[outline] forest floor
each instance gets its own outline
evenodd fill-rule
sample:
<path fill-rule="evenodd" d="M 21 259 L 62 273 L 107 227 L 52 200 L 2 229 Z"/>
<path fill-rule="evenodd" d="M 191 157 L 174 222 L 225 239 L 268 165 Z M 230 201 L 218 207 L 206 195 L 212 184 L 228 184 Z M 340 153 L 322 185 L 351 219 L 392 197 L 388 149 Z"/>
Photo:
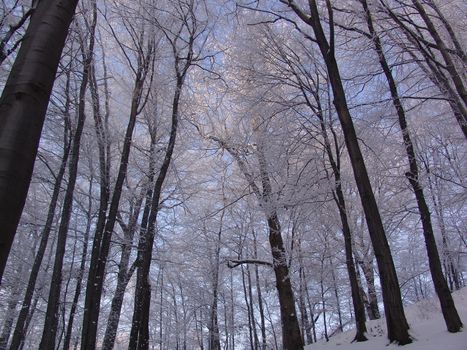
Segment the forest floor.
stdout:
<path fill-rule="evenodd" d="M 369 340 L 362 343 L 351 343 L 355 334 L 354 329 L 334 336 L 327 342 L 320 342 L 307 346 L 305 350 L 418 350 L 462 350 L 467 349 L 467 286 L 453 294 L 457 309 L 464 324 L 464 328 L 463 332 L 454 334 L 447 332 L 439 305 L 435 299 L 424 300 L 418 303 L 409 306 L 405 308 L 407 318 L 411 328 L 410 333 L 413 338 L 413 343 L 402 347 L 393 344 L 389 344 L 386 335 L 386 328 L 384 319 L 367 322 L 367 326 L 368 332 L 367 336 Z"/>

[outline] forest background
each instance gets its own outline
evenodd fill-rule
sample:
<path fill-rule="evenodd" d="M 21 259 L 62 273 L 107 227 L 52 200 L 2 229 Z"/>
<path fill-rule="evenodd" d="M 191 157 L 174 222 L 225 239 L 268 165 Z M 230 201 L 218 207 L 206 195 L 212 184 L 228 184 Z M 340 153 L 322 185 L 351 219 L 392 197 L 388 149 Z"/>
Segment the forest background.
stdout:
<path fill-rule="evenodd" d="M 402 306 L 437 294 L 448 331 L 457 333 L 462 325 L 449 292 L 465 286 L 466 260 L 466 161 L 467 115 L 465 35 L 466 3 L 458 0 L 232 1 L 198 0 L 156 1 L 91 0 L 73 1 L 2 1 L 0 16 L 0 79 L 4 88 L 0 105 L 0 204 L 2 226 L 2 275 L 0 291 L 0 349 L 104 348 L 161 349 L 296 349 L 356 326 L 356 341 L 365 340 L 365 320 L 386 316 L 389 340 L 403 345 L 411 341 Z M 40 115 L 39 100 L 47 106 L 48 94 L 34 94 L 54 81 L 44 125 L 29 117 L 34 127 L 11 127 L 8 106 L 23 103 Z M 16 200 L 19 185 L 28 192 L 19 224 L 10 224 L 13 212 L 20 214 Z M 30 184 L 23 172 L 23 150 L 32 165 L 41 128 L 41 136 Z M 14 131 L 33 148 L 9 147 Z M 28 75 L 37 80 L 29 88 Z M 69 18 L 58 25 L 56 18 Z"/>

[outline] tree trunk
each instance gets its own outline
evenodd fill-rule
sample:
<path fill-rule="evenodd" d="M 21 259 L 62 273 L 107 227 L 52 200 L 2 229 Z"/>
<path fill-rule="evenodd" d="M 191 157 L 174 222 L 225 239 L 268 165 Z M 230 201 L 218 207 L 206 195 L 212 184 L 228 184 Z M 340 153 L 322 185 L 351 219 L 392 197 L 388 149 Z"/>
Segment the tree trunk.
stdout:
<path fill-rule="evenodd" d="M 282 240 L 280 223 L 276 213 L 272 213 L 267 219 L 269 230 L 269 239 L 273 260 L 273 264 L 276 281 L 276 286 L 278 293 L 280 306 L 282 327 L 283 350 L 298 350 L 303 349 L 303 344 L 295 308 L 295 304 L 290 277 L 283 240 Z"/>
<path fill-rule="evenodd" d="M 263 135 L 259 135 L 257 142 L 258 157 L 262 187 L 262 199 L 266 212 L 268 228 L 269 228 L 269 240 L 273 261 L 273 267 L 275 275 L 280 307 L 283 345 L 284 350 L 299 350 L 303 349 L 303 342 L 300 332 L 300 328 L 295 307 L 295 300 L 292 287 L 286 253 L 282 237 L 280 222 L 275 209 L 269 207 L 271 204 L 272 188 L 267 168 L 265 155 Z"/>
<path fill-rule="evenodd" d="M 218 322 L 218 305 L 219 283 L 219 272 L 220 258 L 221 240 L 221 236 L 223 227 L 223 220 L 225 211 L 222 211 L 216 244 L 215 251 L 214 262 L 212 262 L 212 291 L 213 295 L 212 298 L 210 318 L 210 323 L 209 330 L 210 328 L 209 341 L 209 350 L 221 350 L 220 341 L 219 327 Z"/>
<path fill-rule="evenodd" d="M 434 209 L 442 239 L 443 245 L 443 259 L 445 267 L 445 274 L 449 277 L 451 282 L 455 285 L 451 286 L 451 290 L 459 290 L 462 286 L 459 272 L 454 262 L 450 246 L 450 241 L 446 227 L 444 219 L 444 208 L 443 204 L 441 200 L 441 194 L 438 188 L 438 194 L 435 194 L 431 177 L 428 177 L 428 182 L 433 204 Z M 430 171 L 427 165 L 427 172 L 431 172 Z M 437 181 L 435 179 L 435 185 L 437 185 Z"/>
<path fill-rule="evenodd" d="M 251 315 L 251 327 L 253 332 L 254 348 L 256 350 L 260 349 L 259 348 L 259 341 L 256 324 L 256 318 L 254 310 L 254 304 L 252 288 L 252 283 L 250 267 L 251 266 L 247 265 L 246 270 L 247 270 L 246 275 L 247 275 L 248 289 L 250 307 L 249 307 Z"/>
<path fill-rule="evenodd" d="M 162 194 L 162 188 L 170 166 L 177 136 L 179 116 L 179 107 L 181 95 L 185 80 L 186 75 L 193 62 L 194 49 L 193 46 L 196 39 L 196 28 L 190 28 L 188 21 L 181 23 L 180 32 L 184 29 L 188 30 L 189 36 L 186 40 L 186 52 L 182 53 L 178 47 L 176 41 L 168 39 L 172 47 L 176 80 L 175 81 L 175 88 L 172 102 L 171 125 L 170 133 L 166 151 L 157 177 L 153 188 L 153 192 L 147 226 L 141 228 L 138 255 L 137 284 L 135 294 L 135 300 L 134 309 L 130 339 L 130 346 L 136 350 L 147 350 L 149 345 L 149 321 L 151 288 L 149 278 L 155 234 L 155 227 L 159 210 L 160 199 Z M 193 10 L 190 4 L 185 15 L 195 22 Z"/>
<path fill-rule="evenodd" d="M 258 298 L 258 305 L 260 314 L 261 334 L 262 339 L 261 342 L 261 350 L 267 350 L 266 331 L 265 320 L 263 303 L 262 296 L 260 280 L 259 275 L 259 269 L 256 263 L 254 267 L 255 271 L 255 279 Z M 257 241 L 256 234 L 253 230 L 254 246 L 254 259 L 258 259 L 257 248 Z"/>
<path fill-rule="evenodd" d="M 96 345 L 97 329 L 100 307 L 101 298 L 105 276 L 105 270 L 108 256 L 110 249 L 111 240 L 116 222 L 124 181 L 126 177 L 131 148 L 131 144 L 133 133 L 136 123 L 136 118 L 140 112 L 140 105 L 142 101 L 143 90 L 145 81 L 151 68 L 152 57 L 154 48 L 151 40 L 145 52 L 139 51 L 138 66 L 135 79 L 135 84 L 132 95 L 130 115 L 125 135 L 120 163 L 111 201 L 109 211 L 102 236 L 94 242 L 91 263 L 87 285 L 83 322 L 81 350 L 94 350 Z"/>
<path fill-rule="evenodd" d="M 340 298 L 339 294 L 338 285 L 332 259 L 330 255 L 329 258 L 331 270 L 331 275 L 333 283 L 334 294 L 336 302 L 337 311 L 339 324 L 339 330 L 342 334 L 343 330 L 342 311 L 341 312 Z"/>
<path fill-rule="evenodd" d="M 64 2 L 60 0 L 41 0 L 35 10 L 20 49 L 1 96 L 0 101 L 0 220 L 1 233 L 0 238 L 0 283 L 2 278 L 6 262 L 27 195 L 28 190 L 43 124 L 59 61 L 71 21 L 78 1 L 72 0 Z"/>
<path fill-rule="evenodd" d="M 130 216 L 128 224 L 125 226 L 121 224 L 124 234 L 124 241 L 122 245 L 122 250 L 119 265 L 118 263 L 119 269 L 117 277 L 117 286 L 112 300 L 102 347 L 103 350 L 113 350 L 117 331 L 126 288 L 131 278 L 136 267 L 136 263 L 129 267 L 130 258 L 132 250 L 133 240 L 143 200 L 149 190 L 146 187 L 141 193 Z M 154 157 L 153 157 L 155 142 L 151 142 L 149 166 L 149 175 L 148 184 L 151 186 L 153 179 Z M 151 134 L 152 140 L 154 139 Z"/>
<path fill-rule="evenodd" d="M 447 283 L 443 275 L 441 263 L 432 227 L 430 211 L 426 202 L 424 192 L 419 180 L 419 169 L 411 136 L 408 127 L 406 115 L 400 99 L 395 80 L 385 56 L 380 39 L 373 25 L 372 17 L 368 6 L 366 0 L 360 0 L 366 15 L 367 23 L 380 63 L 388 83 L 391 94 L 393 104 L 397 112 L 399 124 L 401 130 L 410 170 L 406 175 L 409 181 L 415 195 L 422 224 L 429 263 L 431 273 L 436 292 L 438 296 L 447 328 L 449 332 L 459 332 L 462 327 L 462 323 L 458 314 Z M 456 74 L 455 68 L 450 56 L 443 48 L 446 49 L 443 43 L 437 34 L 432 23 L 419 2 L 415 0 L 413 0 L 414 5 L 416 6 L 426 23 L 432 35 L 440 48 L 448 66 L 447 68 L 451 75 Z M 461 79 L 459 75 L 454 81 L 459 93 L 464 98 L 464 104 L 467 100 L 467 96 L 463 87 L 462 82 L 459 87 L 456 79 Z"/>
<path fill-rule="evenodd" d="M 32 299 L 34 294 L 36 283 L 48 242 L 54 219 L 64 175 L 65 173 L 70 150 L 69 127 L 69 118 L 65 121 L 64 144 L 64 148 L 61 162 L 59 170 L 55 178 L 55 182 L 47 214 L 46 222 L 41 234 L 41 239 L 31 270 L 26 290 L 18 318 L 16 323 L 10 348 L 12 350 L 19 350 L 24 339 L 27 329 L 25 325 L 30 309 Z M 67 92 L 66 90 L 67 101 L 65 104 L 65 114 L 68 115 L 69 99 L 68 89 L 69 83 L 69 77 L 67 77 Z"/>
<path fill-rule="evenodd" d="M 302 321 L 302 338 L 305 345 L 312 344 L 313 340 L 311 332 L 311 325 L 308 317 L 308 313 L 306 309 L 305 297 L 305 292 L 306 286 L 305 288 L 306 281 L 304 275 L 304 268 L 302 262 L 301 241 L 299 241 L 299 260 L 300 264 L 299 271 L 299 282 L 300 280 L 299 289 L 299 302 L 300 310 Z M 305 340 L 305 334 L 306 336 L 306 343 Z"/>
<path fill-rule="evenodd" d="M 91 177 L 89 186 L 88 197 L 88 209 L 87 222 L 85 232 L 83 238 L 83 246 L 81 256 L 81 260 L 77 278 L 76 281 L 76 286 L 74 295 L 70 310 L 64 341 L 63 349 L 69 349 L 70 347 L 74 320 L 79 300 L 81 294 L 83 278 L 85 273 L 86 264 L 88 247 L 88 241 L 92 223 L 92 189 L 93 191 L 92 183 L 93 179 Z"/>
<path fill-rule="evenodd" d="M 77 121 L 71 148 L 71 156 L 69 166 L 69 177 L 64 199 L 60 224 L 58 232 L 58 236 L 55 259 L 48 301 L 43 333 L 39 346 L 40 350 L 55 349 L 55 341 L 58 322 L 58 310 L 60 302 L 60 294 L 62 279 L 62 268 L 66 247 L 66 243 L 70 219 L 73 209 L 73 202 L 74 192 L 78 171 L 81 139 L 84 127 L 86 116 L 85 110 L 86 94 L 89 78 L 89 73 L 90 67 L 93 57 L 95 39 L 94 34 L 97 21 L 97 13 L 94 11 L 89 40 L 89 46 L 84 48 L 84 43 L 81 48 L 83 60 L 83 69 L 82 80 L 80 85 Z"/>
<path fill-rule="evenodd" d="M 18 305 L 17 295 L 22 293 L 23 286 L 22 282 L 20 278 L 14 280 L 8 300 L 5 313 L 3 318 L 3 322 L 2 329 L 0 336 L 0 350 L 6 350 L 12 329 L 12 327 L 16 313 L 17 303 Z M 18 267 L 14 272 L 20 277 L 24 272 L 25 266 L 25 262 L 20 262 Z"/>
<path fill-rule="evenodd" d="M 289 5 L 305 23 L 312 27 L 320 50 L 326 65 L 334 96 L 334 104 L 340 121 L 361 201 L 364 210 L 368 228 L 378 264 L 385 308 L 388 337 L 391 342 L 396 342 L 402 345 L 412 343 L 408 331 L 409 327 L 404 313 L 398 280 L 389 245 L 387 240 L 377 204 L 372 188 L 349 109 L 347 105 L 346 97 L 334 52 L 334 32 L 332 14 L 332 8 L 329 1 L 326 2 L 328 11 L 331 16 L 330 21 L 331 38 L 329 43 L 324 32 L 315 0 L 309 0 L 311 17 L 304 13 L 295 3 L 289 2 Z"/>
<path fill-rule="evenodd" d="M 251 304 L 248 297 L 249 295 L 247 292 L 247 286 L 245 280 L 245 274 L 243 266 L 241 267 L 242 277 L 242 282 L 244 298 L 248 319 L 248 332 L 249 336 L 250 348 L 251 350 L 255 350 L 254 344 L 253 331 L 253 326 L 251 308 Z"/>
<path fill-rule="evenodd" d="M 377 297 L 375 284 L 374 277 L 373 260 L 365 257 L 358 261 L 363 272 L 367 286 L 368 295 L 367 306 L 367 311 L 369 319 L 373 320 L 381 318 L 379 310 Z"/>
<path fill-rule="evenodd" d="M 317 115 L 320 121 L 321 134 L 323 138 L 325 150 L 332 169 L 333 169 L 335 188 L 333 192 L 333 197 L 338 209 L 341 221 L 345 248 L 346 264 L 351 290 L 352 301 L 355 315 L 356 329 L 356 333 L 354 341 L 359 342 L 368 340 L 365 335 L 367 330 L 365 323 L 366 322 L 364 304 L 359 291 L 356 269 L 353 258 L 353 251 L 352 236 L 347 213 L 346 203 L 342 187 L 339 152 L 337 148 L 337 138 L 334 131 L 331 126 L 331 131 L 334 136 L 335 148 L 335 156 L 334 156 L 328 134 L 318 92 L 314 95 L 317 103 Z"/>

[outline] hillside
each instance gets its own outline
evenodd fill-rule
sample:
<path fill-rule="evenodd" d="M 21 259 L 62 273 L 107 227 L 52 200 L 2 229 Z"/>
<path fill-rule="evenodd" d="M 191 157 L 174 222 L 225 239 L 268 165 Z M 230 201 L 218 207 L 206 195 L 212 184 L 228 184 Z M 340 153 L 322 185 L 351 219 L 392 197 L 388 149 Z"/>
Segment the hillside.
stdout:
<path fill-rule="evenodd" d="M 386 336 L 386 328 L 384 319 L 367 322 L 369 341 L 362 343 L 351 343 L 354 335 L 354 330 L 348 331 L 337 335 L 331 338 L 329 342 L 320 342 L 307 346 L 305 350 L 330 350 L 334 349 L 345 350 L 389 350 L 393 349 L 416 350 L 461 350 L 466 349 L 467 339 L 467 329 L 460 333 L 456 334 L 450 334 L 446 330 L 440 309 L 436 300 L 430 299 L 411 305 L 406 308 L 406 313 L 411 329 L 410 333 L 414 339 L 413 343 L 402 348 L 392 344 L 388 344 Z M 453 294 L 458 311 L 465 326 L 467 322 L 467 287 Z"/>

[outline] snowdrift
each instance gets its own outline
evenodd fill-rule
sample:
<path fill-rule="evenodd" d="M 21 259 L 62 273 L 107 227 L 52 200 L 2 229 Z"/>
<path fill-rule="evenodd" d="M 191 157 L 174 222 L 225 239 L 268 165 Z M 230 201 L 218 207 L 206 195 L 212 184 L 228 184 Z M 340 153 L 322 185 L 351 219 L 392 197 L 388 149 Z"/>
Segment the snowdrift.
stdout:
<path fill-rule="evenodd" d="M 394 344 L 389 344 L 386 334 L 386 327 L 384 319 L 367 322 L 367 326 L 368 332 L 367 336 L 369 341 L 361 343 L 351 343 L 355 334 L 355 330 L 351 330 L 334 336 L 328 342 L 322 341 L 307 346 L 305 350 L 331 350 L 335 349 L 344 350 L 452 350 L 463 350 L 467 349 L 467 287 L 452 294 L 464 326 L 463 332 L 454 334 L 447 332 L 437 299 L 424 300 L 420 302 L 406 307 L 405 309 L 407 318 L 411 328 L 410 333 L 414 340 L 412 344 L 401 347 Z"/>

